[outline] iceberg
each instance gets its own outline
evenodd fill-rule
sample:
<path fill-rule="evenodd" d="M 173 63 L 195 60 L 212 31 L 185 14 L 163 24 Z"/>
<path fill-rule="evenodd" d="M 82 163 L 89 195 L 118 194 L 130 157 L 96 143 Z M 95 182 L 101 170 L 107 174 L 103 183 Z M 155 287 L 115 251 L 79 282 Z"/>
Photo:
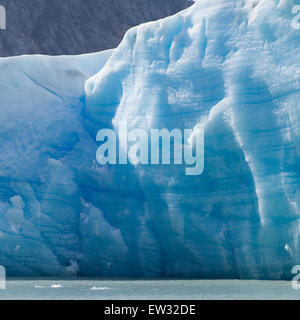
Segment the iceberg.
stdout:
<path fill-rule="evenodd" d="M 0 176 L 0 262 L 10 275 L 64 275 L 119 277 L 235 278 L 244 279 L 290 279 L 293 265 L 300 264 L 300 134 L 299 125 L 300 71 L 299 30 L 293 26 L 295 3 L 291 0 L 263 0 L 259 1 L 227 0 L 199 0 L 191 7 L 171 17 L 138 26 L 128 31 L 119 47 L 112 51 L 77 57 L 55 57 L 31 56 L 0 59 L 1 131 Z M 202 175 L 186 176 L 185 165 L 99 165 L 96 160 L 97 143 L 96 138 L 98 130 L 108 128 L 117 131 L 125 120 L 130 130 L 141 128 L 145 130 L 204 127 L 205 133 L 205 165 Z"/>
<path fill-rule="evenodd" d="M 6 269 L 8 275 L 17 276 L 76 275 L 77 258 L 80 246 L 78 234 L 80 215 L 80 197 L 74 177 L 75 173 L 62 159 L 72 154 L 76 160 L 75 168 L 78 164 L 86 167 L 80 155 L 92 148 L 95 143 L 88 135 L 81 125 L 84 109 L 84 83 L 91 76 L 100 70 L 113 51 L 109 50 L 103 52 L 79 56 L 48 57 L 44 56 L 24 56 L 0 59 L 0 95 L 1 99 L 0 110 L 0 137 L 1 142 L 0 165 L 0 262 Z"/>

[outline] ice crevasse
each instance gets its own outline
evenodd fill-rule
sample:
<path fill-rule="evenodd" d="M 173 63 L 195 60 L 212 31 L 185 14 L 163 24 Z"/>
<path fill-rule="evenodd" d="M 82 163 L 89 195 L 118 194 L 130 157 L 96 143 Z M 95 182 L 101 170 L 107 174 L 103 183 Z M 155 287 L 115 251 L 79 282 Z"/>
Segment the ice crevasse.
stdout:
<path fill-rule="evenodd" d="M 231 0 L 199 0 L 191 7 L 171 17 L 139 26 L 128 31 L 119 47 L 113 51 L 75 57 L 55 57 L 27 56 L 0 59 L 0 141 L 0 262 L 11 275 L 64 275 L 119 277 L 152 277 L 278 279 L 290 279 L 292 266 L 300 263 L 300 109 L 300 31 L 292 26 L 294 0 L 235 1 Z M 199 124 L 205 128 L 205 170 L 200 176 L 185 176 L 183 166 L 99 165 L 96 160 L 96 133 L 103 128 L 117 129 L 125 119 L 130 129 L 193 128 Z"/>

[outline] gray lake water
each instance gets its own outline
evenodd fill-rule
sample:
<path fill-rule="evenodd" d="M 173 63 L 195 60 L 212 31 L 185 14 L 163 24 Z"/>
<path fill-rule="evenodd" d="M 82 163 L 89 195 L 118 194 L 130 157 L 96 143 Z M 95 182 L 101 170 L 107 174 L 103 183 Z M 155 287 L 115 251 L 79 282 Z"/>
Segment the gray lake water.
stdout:
<path fill-rule="evenodd" d="M 19 300 L 28 299 L 41 300 L 45 299 L 52 300 L 59 300 L 63 299 L 72 300 L 79 300 L 83 299 L 94 300 L 115 300 L 130 299 L 137 300 L 141 299 L 150 300 L 159 300 L 163 299 L 170 300 L 178 299 L 189 300 L 254 299 L 300 299 L 300 290 L 294 290 L 289 281 L 271 281 L 227 280 L 152 280 L 147 281 L 143 280 L 115 280 L 111 281 L 107 280 L 7 280 L 5 290 L 0 290 L 0 300 L 7 299 Z"/>

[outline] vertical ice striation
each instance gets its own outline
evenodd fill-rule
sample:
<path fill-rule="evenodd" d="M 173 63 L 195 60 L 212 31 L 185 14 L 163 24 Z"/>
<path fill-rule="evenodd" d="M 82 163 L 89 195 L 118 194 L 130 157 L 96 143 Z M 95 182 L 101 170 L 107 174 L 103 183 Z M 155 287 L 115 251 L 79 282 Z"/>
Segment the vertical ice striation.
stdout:
<path fill-rule="evenodd" d="M 121 121 L 127 120 L 130 128 L 192 128 L 200 123 L 205 127 L 205 172 L 199 177 L 184 177 L 182 168 L 149 166 L 132 168 L 128 174 L 124 171 L 124 180 L 134 175 L 144 196 L 142 222 L 133 222 L 134 228 L 144 230 L 136 241 L 139 247 L 136 253 L 143 263 L 142 269 L 148 275 L 183 276 L 260 278 L 280 278 L 289 276 L 291 266 L 299 261 L 299 184 L 298 143 L 299 65 L 299 32 L 291 27 L 293 1 L 275 1 L 271 0 L 253 1 L 201 1 L 196 2 L 193 7 L 166 19 L 140 26 L 129 31 L 122 43 L 102 70 L 86 83 L 87 115 L 91 117 L 91 131 L 112 124 L 116 129 Z M 150 242 L 152 252 L 150 256 L 148 248 Z M 143 262 L 151 256 L 151 263 Z M 136 208 L 129 211 L 135 213 Z"/>

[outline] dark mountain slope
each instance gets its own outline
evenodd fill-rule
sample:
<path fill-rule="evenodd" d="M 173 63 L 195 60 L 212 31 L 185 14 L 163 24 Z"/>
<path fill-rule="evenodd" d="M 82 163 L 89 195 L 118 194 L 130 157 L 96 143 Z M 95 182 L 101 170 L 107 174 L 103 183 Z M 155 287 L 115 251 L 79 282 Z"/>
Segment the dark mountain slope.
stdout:
<path fill-rule="evenodd" d="M 7 30 L 0 30 L 0 56 L 7 56 L 38 53 L 51 55 L 88 53 L 116 47 L 120 42 L 125 32 L 130 28 L 136 25 L 168 16 L 186 8 L 193 3 L 189 0 L 0 0 L 0 5 L 6 6 Z"/>

